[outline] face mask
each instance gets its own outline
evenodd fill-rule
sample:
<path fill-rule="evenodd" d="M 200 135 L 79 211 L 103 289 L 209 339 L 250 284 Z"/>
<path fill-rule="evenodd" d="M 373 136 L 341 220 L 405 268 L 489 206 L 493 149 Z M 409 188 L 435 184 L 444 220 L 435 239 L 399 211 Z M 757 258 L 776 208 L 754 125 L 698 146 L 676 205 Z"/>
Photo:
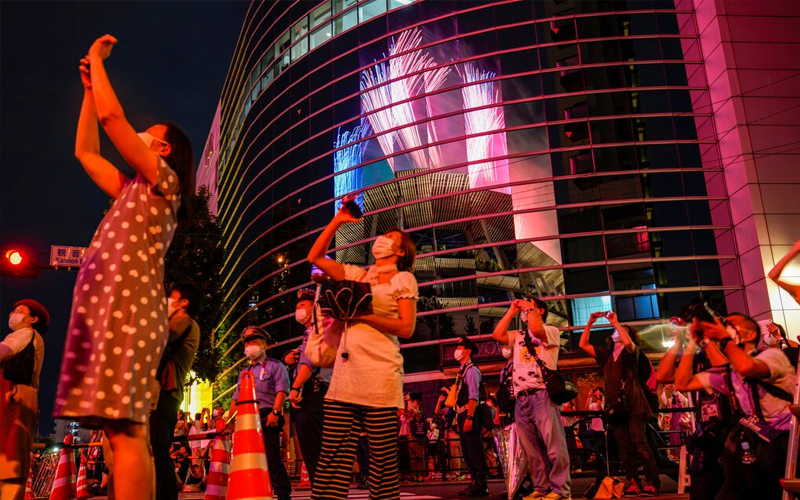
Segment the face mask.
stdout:
<path fill-rule="evenodd" d="M 615 343 L 621 342 L 620 341 L 620 337 L 619 332 L 615 331 L 611 336 L 612 341 Z"/>
<path fill-rule="evenodd" d="M 734 326 L 730 325 L 729 324 L 726 328 L 730 337 L 734 342 L 735 344 L 739 344 L 740 340 L 739 335 L 737 330 Z"/>
<path fill-rule="evenodd" d="M 295 310 L 295 320 L 302 325 L 305 325 L 309 318 L 309 313 L 308 309 L 304 308 L 300 308 Z"/>
<path fill-rule="evenodd" d="M 382 235 L 377 237 L 372 247 L 372 253 L 375 259 L 387 258 L 395 254 L 394 248 L 394 241 L 390 238 Z"/>
<path fill-rule="evenodd" d="M 505 360 L 506 359 L 510 359 L 512 352 L 513 352 L 511 348 L 504 346 L 502 347 L 501 348 L 501 353 Z"/>
<path fill-rule="evenodd" d="M 25 314 L 21 313 L 12 313 L 9 317 L 8 326 L 12 331 L 16 331 L 24 327 L 25 327 Z"/>
<path fill-rule="evenodd" d="M 465 358 L 466 354 L 466 350 L 460 348 L 455 350 L 454 356 L 456 360 L 460 362 L 461 361 Z"/>
<path fill-rule="evenodd" d="M 264 347 L 259 345 L 250 345 L 245 347 L 245 354 L 249 359 L 254 360 L 259 358 L 264 352 Z"/>
<path fill-rule="evenodd" d="M 773 347 L 778 345 L 779 344 L 779 340 L 774 336 L 770 333 L 766 333 L 768 334 L 763 335 L 763 342 L 766 347 Z"/>
<path fill-rule="evenodd" d="M 167 142 L 156 138 L 150 134 L 146 132 L 142 132 L 137 134 L 140 139 L 141 139 L 148 149 L 149 149 L 154 141 L 160 143 L 164 145 L 170 145 Z"/>
<path fill-rule="evenodd" d="M 176 311 L 178 309 L 176 303 L 176 301 L 170 297 L 167 298 L 168 306 L 168 318 L 172 316 Z"/>

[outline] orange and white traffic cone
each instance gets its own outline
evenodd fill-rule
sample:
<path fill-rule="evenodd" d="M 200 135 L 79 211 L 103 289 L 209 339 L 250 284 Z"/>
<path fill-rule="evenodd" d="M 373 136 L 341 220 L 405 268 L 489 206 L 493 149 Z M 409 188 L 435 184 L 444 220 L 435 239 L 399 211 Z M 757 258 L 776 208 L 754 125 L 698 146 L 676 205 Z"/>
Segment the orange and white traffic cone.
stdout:
<path fill-rule="evenodd" d="M 210 468 L 207 480 L 207 485 L 204 500 L 225 500 L 226 498 L 229 477 L 231 444 L 229 436 L 218 436 L 214 438 L 211 456 Z"/>
<path fill-rule="evenodd" d="M 25 495 L 24 500 L 36 500 L 33 491 L 33 473 L 32 460 L 30 469 L 29 467 L 29 472 L 26 483 Z"/>
<path fill-rule="evenodd" d="M 302 465 L 300 479 L 299 487 L 311 487 L 309 475 L 307 470 L 305 462 L 303 462 Z"/>
<path fill-rule="evenodd" d="M 67 434 L 64 441 L 65 447 L 61 450 L 52 492 L 50 496 L 50 500 L 76 500 L 76 487 L 75 483 L 76 475 L 74 457 L 74 452 L 71 446 L 73 442 L 73 435 Z"/>
<path fill-rule="evenodd" d="M 240 383 L 239 400 L 237 404 L 237 415 L 234 436 L 229 480 L 226 500 L 273 500 L 273 491 L 269 474 L 255 391 L 253 375 L 249 372 L 244 372 Z"/>
<path fill-rule="evenodd" d="M 89 493 L 87 484 L 86 471 L 87 468 L 85 463 L 82 463 L 78 473 L 77 484 L 77 500 L 83 500 L 88 498 L 91 496 Z"/>

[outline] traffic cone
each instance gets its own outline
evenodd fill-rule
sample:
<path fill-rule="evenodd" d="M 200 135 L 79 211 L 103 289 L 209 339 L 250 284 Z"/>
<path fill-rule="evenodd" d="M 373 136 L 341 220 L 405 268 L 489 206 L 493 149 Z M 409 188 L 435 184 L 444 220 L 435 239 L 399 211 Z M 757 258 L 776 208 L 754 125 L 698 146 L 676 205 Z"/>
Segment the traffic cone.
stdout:
<path fill-rule="evenodd" d="M 218 436 L 214 438 L 211 456 L 211 460 L 204 500 L 225 500 L 227 492 L 230 465 L 230 457 L 231 445 L 229 436 Z"/>
<path fill-rule="evenodd" d="M 302 463 L 302 464 L 300 480 L 299 487 L 311 487 L 309 475 L 307 470 L 305 462 Z"/>
<path fill-rule="evenodd" d="M 76 476 L 74 457 L 74 452 L 71 446 L 73 442 L 73 435 L 67 434 L 64 441 L 65 447 L 61 450 L 52 492 L 49 500 L 76 500 L 75 476 Z"/>
<path fill-rule="evenodd" d="M 35 496 L 33 492 L 33 473 L 32 460 L 31 465 L 26 483 L 25 495 L 24 500 L 35 500 Z"/>
<path fill-rule="evenodd" d="M 226 500 L 273 500 L 273 491 L 269 475 L 255 391 L 253 374 L 249 372 L 244 372 L 240 383 L 239 400 L 237 404 L 237 414 L 233 443 L 233 449 L 230 467 L 230 473 Z"/>
<path fill-rule="evenodd" d="M 87 484 L 86 471 L 87 467 L 85 463 L 82 463 L 78 473 L 77 484 L 77 500 L 83 500 L 90 497 Z"/>

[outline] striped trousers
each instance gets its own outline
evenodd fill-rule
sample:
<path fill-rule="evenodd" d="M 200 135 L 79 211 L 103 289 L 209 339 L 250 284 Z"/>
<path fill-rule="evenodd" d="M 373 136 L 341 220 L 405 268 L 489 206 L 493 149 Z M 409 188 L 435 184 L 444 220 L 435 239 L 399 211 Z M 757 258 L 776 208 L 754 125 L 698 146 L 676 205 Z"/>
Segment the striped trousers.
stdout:
<path fill-rule="evenodd" d="M 366 432 L 369 445 L 369 500 L 399 500 L 399 485 L 397 452 L 398 418 L 397 408 L 374 408 L 348 403 L 325 401 L 322 447 L 312 491 L 311 500 L 347 500 L 348 493 L 358 440 L 361 433 Z"/>

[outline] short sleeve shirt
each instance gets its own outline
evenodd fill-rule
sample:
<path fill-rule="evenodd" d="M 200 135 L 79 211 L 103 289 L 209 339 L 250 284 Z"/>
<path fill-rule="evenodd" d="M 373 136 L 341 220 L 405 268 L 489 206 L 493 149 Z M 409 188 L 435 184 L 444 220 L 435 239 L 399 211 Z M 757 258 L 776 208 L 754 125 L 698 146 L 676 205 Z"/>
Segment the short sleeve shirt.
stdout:
<path fill-rule="evenodd" d="M 528 333 L 536 349 L 536 353 L 548 369 L 557 370 L 558 357 L 560 348 L 560 332 L 556 327 L 549 325 L 544 325 L 547 339 L 544 343 L 527 331 L 515 331 L 513 337 L 513 384 L 515 393 L 529 389 L 544 389 L 545 385 L 542 378 L 541 369 L 537 361 L 529 352 L 522 333 Z"/>
<path fill-rule="evenodd" d="M 768 348 L 754 356 L 768 366 L 771 375 L 763 381 L 793 394 L 796 380 L 796 374 L 786 355 L 777 348 Z M 764 417 L 767 423 L 779 430 L 789 430 L 792 415 L 789 410 L 789 402 L 771 395 L 761 386 L 757 385 L 757 392 Z M 708 393 L 718 392 L 727 396 L 730 392 L 725 375 L 726 367 L 716 367 L 695 375 Z M 744 378 L 732 369 L 731 380 L 735 395 L 746 415 L 756 415 L 752 397 L 751 383 L 745 383 Z"/>
<path fill-rule="evenodd" d="M 255 381 L 256 397 L 259 409 L 273 409 L 277 394 L 281 392 L 288 394 L 289 390 L 289 381 L 288 372 L 285 366 L 280 362 L 274 359 L 265 357 L 265 358 L 251 364 L 240 372 L 239 377 L 239 384 L 231 398 L 238 403 L 239 399 L 239 392 L 242 375 L 246 372 L 252 373 Z"/>

